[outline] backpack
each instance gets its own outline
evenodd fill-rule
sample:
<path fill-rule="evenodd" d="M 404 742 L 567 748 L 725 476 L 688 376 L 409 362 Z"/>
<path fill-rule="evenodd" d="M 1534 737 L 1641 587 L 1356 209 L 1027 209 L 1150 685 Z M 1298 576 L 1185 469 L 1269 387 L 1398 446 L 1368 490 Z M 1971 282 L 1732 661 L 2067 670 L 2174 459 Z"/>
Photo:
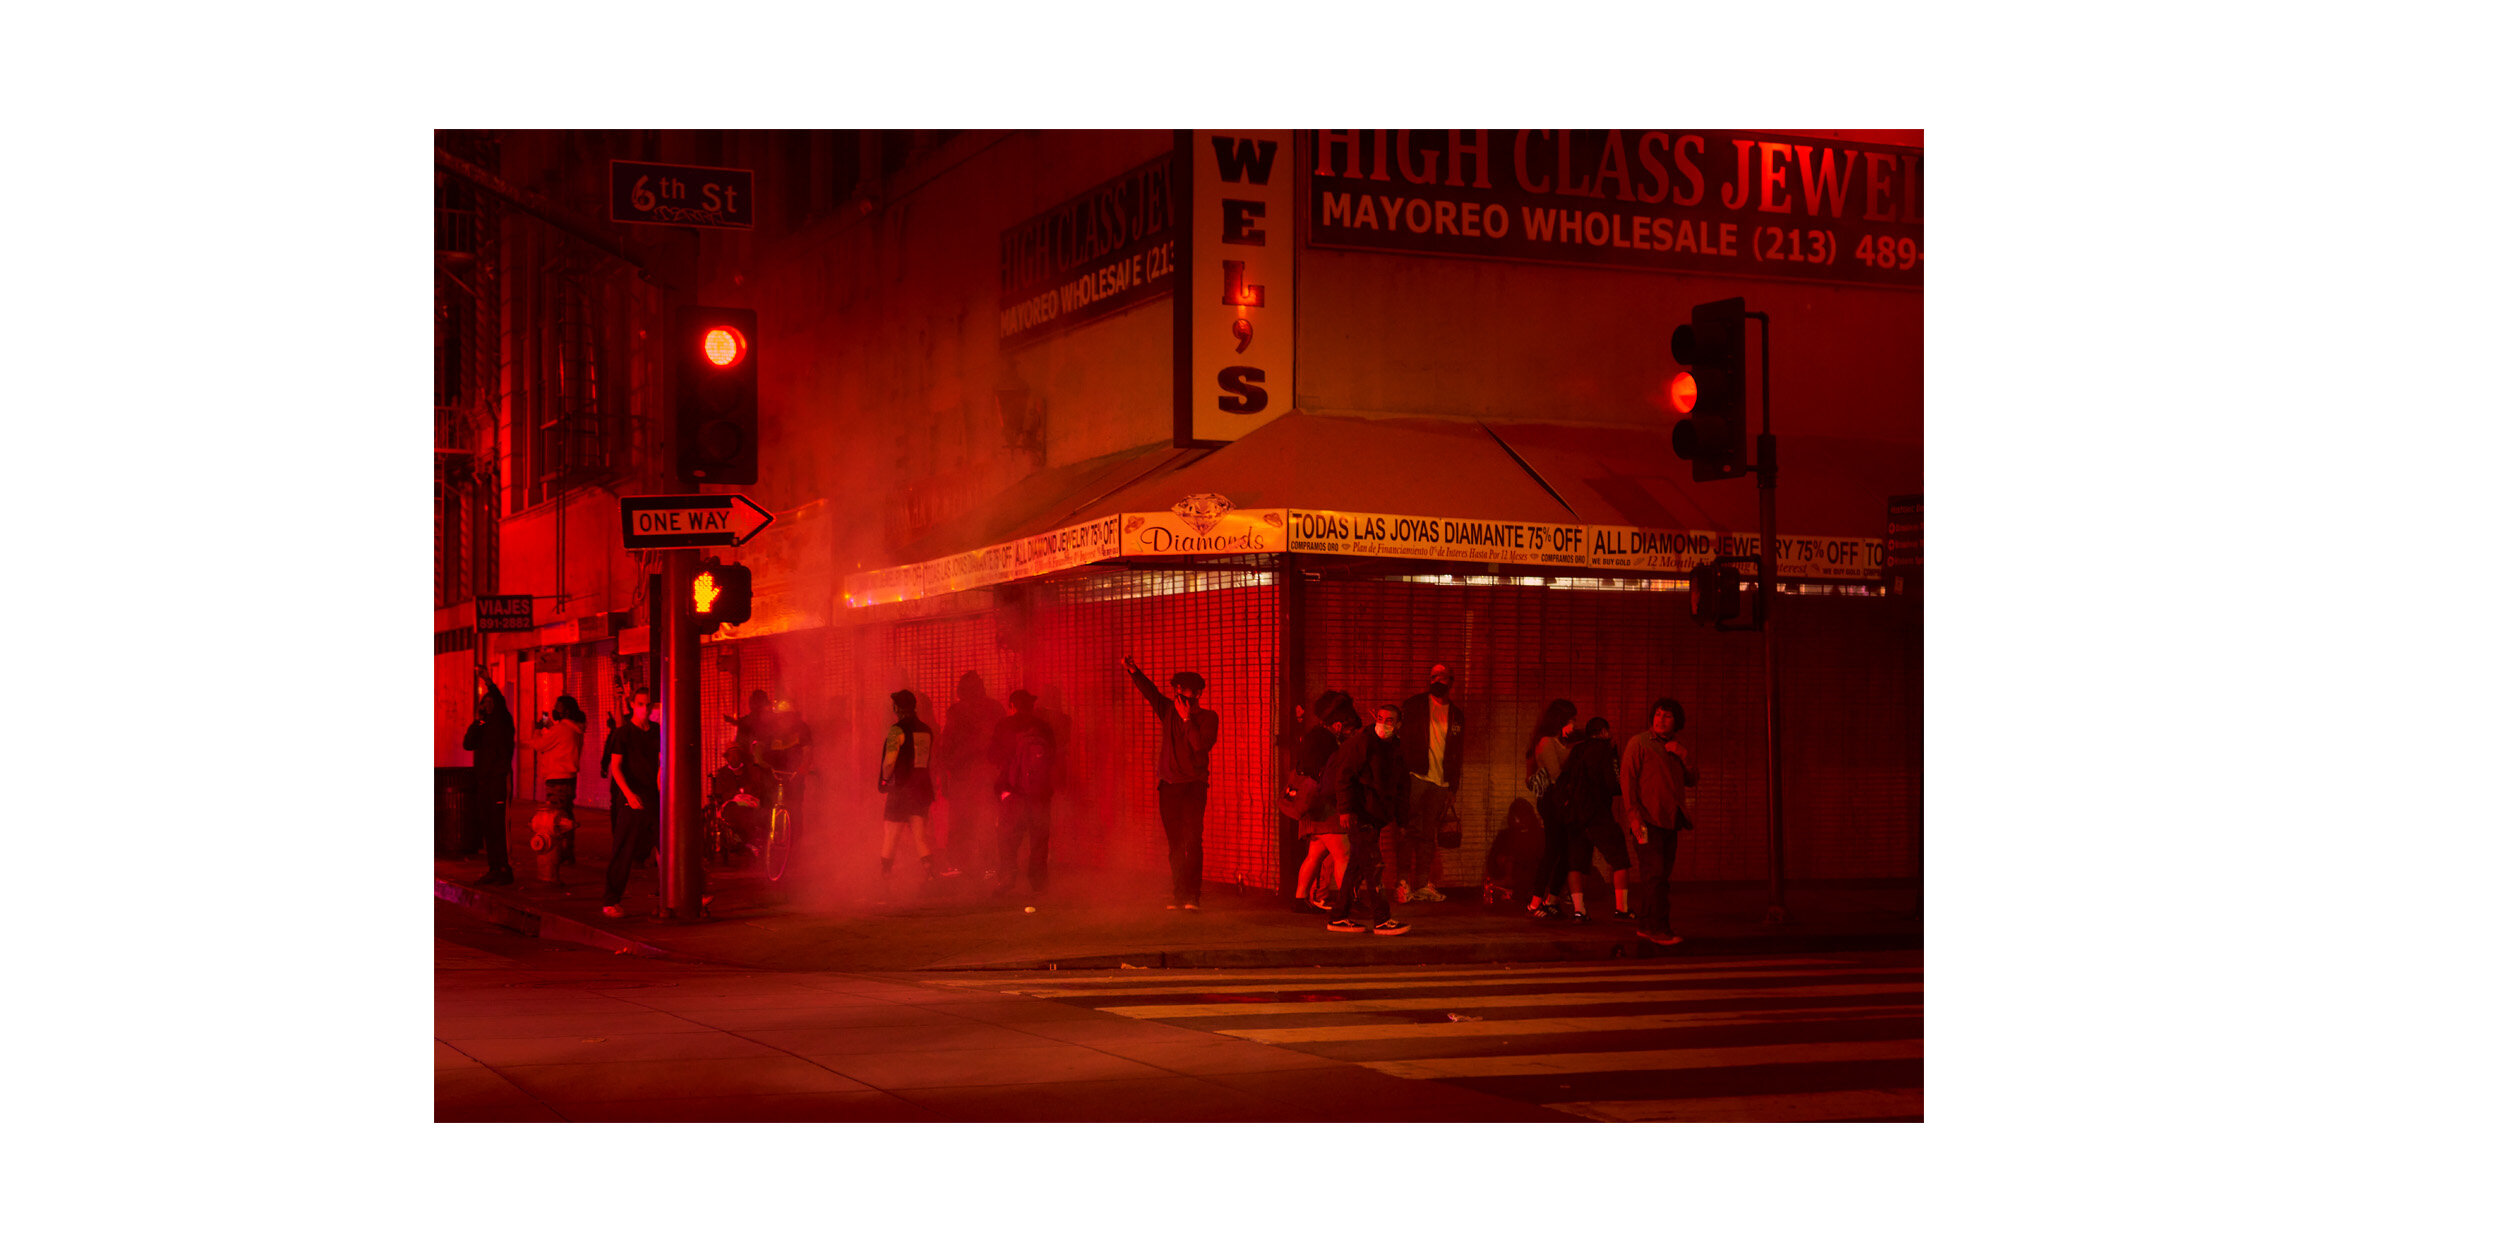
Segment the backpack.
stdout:
<path fill-rule="evenodd" d="M 1608 813 L 1612 796 L 1604 758 L 1606 753 L 1601 740 L 1589 738 L 1574 747 L 1563 768 L 1562 774 L 1546 792 L 1554 821 L 1568 828 L 1593 823 Z"/>
<path fill-rule="evenodd" d="M 1038 727 L 1028 726 L 1018 730 L 1013 739 L 1002 780 L 1005 789 L 1019 795 L 1037 797 L 1047 796 L 1050 792 L 1050 746 Z"/>

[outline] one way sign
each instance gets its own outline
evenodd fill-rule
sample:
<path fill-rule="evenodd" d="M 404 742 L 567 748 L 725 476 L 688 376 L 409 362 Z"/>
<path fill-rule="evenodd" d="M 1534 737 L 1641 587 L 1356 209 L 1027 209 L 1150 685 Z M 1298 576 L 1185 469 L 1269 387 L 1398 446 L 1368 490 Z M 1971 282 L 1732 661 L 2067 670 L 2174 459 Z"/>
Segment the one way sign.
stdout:
<path fill-rule="evenodd" d="M 624 548 L 631 549 L 660 549 L 742 545 L 771 523 L 773 516 L 742 494 L 699 494 L 691 495 L 626 497 L 620 499 Z"/>

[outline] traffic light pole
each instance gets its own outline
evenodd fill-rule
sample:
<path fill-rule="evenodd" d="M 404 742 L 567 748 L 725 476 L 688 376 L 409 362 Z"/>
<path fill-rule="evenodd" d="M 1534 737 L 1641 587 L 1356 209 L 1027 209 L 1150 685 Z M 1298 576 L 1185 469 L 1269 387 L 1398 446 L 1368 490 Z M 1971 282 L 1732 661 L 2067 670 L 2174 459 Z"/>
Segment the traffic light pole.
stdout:
<path fill-rule="evenodd" d="M 1773 606 L 1777 579 L 1776 483 L 1778 467 L 1775 435 L 1771 432 L 1771 344 L 1768 314 L 1748 311 L 1745 317 L 1762 322 L 1763 340 L 1762 397 L 1763 431 L 1757 439 L 1756 466 L 1760 503 L 1761 551 L 1758 619 L 1762 633 L 1766 716 L 1766 805 L 1768 832 L 1769 895 L 1766 922 L 1775 926 L 1787 922 L 1784 894 L 1784 827 L 1782 797 L 1781 706 Z"/>
<path fill-rule="evenodd" d="M 665 607 L 655 607 L 654 617 L 666 616 L 663 742 L 661 877 L 664 906 L 670 919 L 685 921 L 700 918 L 702 888 L 697 830 L 702 716 L 698 647 L 699 643 L 691 613 L 692 583 L 700 553 L 690 549 L 668 550 L 664 560 Z"/>

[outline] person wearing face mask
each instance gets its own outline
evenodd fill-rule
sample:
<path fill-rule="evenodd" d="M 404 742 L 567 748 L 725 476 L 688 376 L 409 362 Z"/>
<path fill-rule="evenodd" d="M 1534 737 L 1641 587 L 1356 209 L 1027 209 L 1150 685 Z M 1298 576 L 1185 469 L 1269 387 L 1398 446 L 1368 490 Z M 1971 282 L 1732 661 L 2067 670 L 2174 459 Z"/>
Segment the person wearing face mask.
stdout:
<path fill-rule="evenodd" d="M 1339 830 L 1349 836 L 1349 865 L 1327 929 L 1336 933 L 1368 932 L 1386 937 L 1406 933 L 1411 926 L 1393 917 L 1391 892 L 1382 889 L 1380 843 L 1384 831 L 1393 838 L 1407 819 L 1407 777 L 1398 740 L 1400 711 L 1396 705 L 1383 703 L 1374 709 L 1369 731 L 1354 730 L 1356 714 L 1349 708 L 1337 713 L 1347 735 L 1329 761 L 1327 774 L 1322 780 L 1334 796 Z M 1369 924 L 1355 917 L 1356 900 L 1367 891 L 1371 898 Z"/>
<path fill-rule="evenodd" d="M 1451 700 L 1452 676 L 1447 664 L 1432 664 L 1424 691 L 1406 699 L 1400 708 L 1403 763 L 1408 776 L 1408 806 L 1412 818 L 1395 847 L 1399 902 L 1445 902 L 1445 896 L 1432 885 L 1436 840 L 1444 826 L 1454 822 L 1453 795 L 1461 772 L 1464 714 Z"/>
<path fill-rule="evenodd" d="M 506 806 L 516 742 L 516 726 L 501 691 L 481 667 L 476 674 L 477 701 L 473 720 L 464 735 L 462 747 L 472 753 L 472 767 L 471 842 L 482 842 L 489 864 L 488 872 L 475 881 L 478 886 L 513 884 L 507 841 Z"/>

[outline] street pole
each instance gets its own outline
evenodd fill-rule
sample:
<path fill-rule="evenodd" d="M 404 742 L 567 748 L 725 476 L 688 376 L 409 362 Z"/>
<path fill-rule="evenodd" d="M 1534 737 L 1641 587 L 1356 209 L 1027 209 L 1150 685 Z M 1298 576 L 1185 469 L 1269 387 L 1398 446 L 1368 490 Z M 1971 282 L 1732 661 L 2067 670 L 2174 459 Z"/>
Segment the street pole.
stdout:
<path fill-rule="evenodd" d="M 665 691 L 661 788 L 661 891 L 666 917 L 679 923 L 701 919 L 703 883 L 697 855 L 702 709 L 698 639 L 694 627 L 691 589 L 700 554 L 692 549 L 670 549 L 662 559 L 662 594 L 652 604 L 654 662 L 662 666 L 660 686 Z M 701 484 L 682 477 L 677 449 L 686 435 L 673 401 L 664 401 L 660 437 L 654 449 L 661 480 L 675 483 L 678 492 L 699 493 Z M 667 249 L 661 267 L 671 280 L 659 283 L 663 295 L 660 325 L 671 326 L 693 283 L 697 256 Z M 657 353 L 656 394 L 674 396 L 677 370 L 689 366 L 666 350 Z"/>
<path fill-rule="evenodd" d="M 702 709 L 698 655 L 699 639 L 693 627 L 691 603 L 693 577 L 700 555 L 691 549 L 668 550 L 662 565 L 667 604 L 655 606 L 654 621 L 665 619 L 665 687 L 661 791 L 663 822 L 661 865 L 663 905 L 671 920 L 688 921 L 700 918 L 702 889 L 696 836 Z"/>
<path fill-rule="evenodd" d="M 1763 431 L 1756 442 L 1761 531 L 1759 618 L 1763 641 L 1764 686 L 1766 701 L 1766 809 L 1768 832 L 1769 897 L 1765 923 L 1777 925 L 1786 923 L 1784 892 L 1784 834 L 1781 756 L 1781 707 L 1773 605 L 1776 593 L 1777 567 L 1776 485 L 1777 469 L 1776 439 L 1772 432 L 1770 323 L 1767 313 L 1747 312 L 1746 317 L 1763 323 Z"/>

